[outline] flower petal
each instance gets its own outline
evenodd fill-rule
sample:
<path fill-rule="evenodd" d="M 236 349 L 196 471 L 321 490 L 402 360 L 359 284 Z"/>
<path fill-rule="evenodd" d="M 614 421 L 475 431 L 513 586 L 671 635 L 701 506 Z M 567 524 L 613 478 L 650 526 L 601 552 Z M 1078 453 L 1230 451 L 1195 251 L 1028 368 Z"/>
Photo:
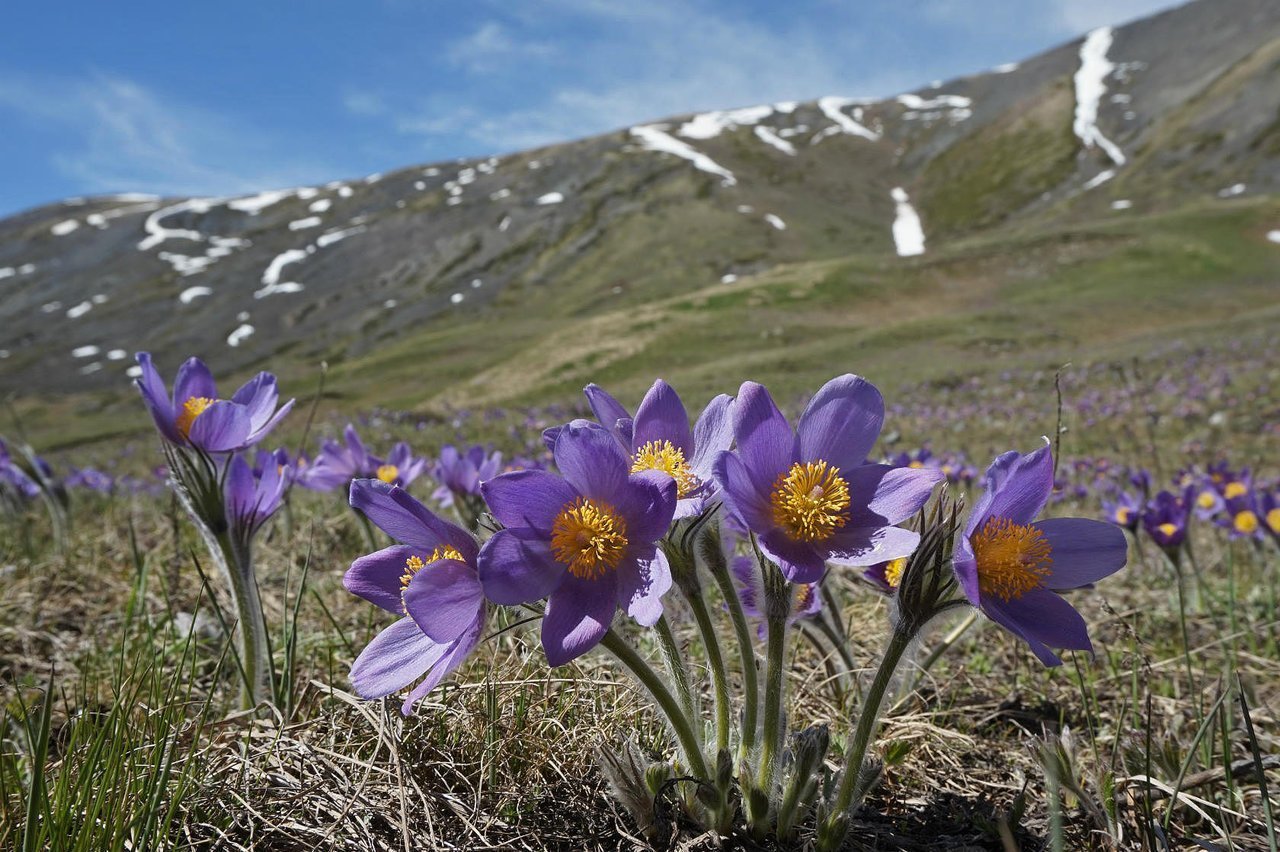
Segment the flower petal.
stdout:
<path fill-rule="evenodd" d="M 407 545 L 396 545 L 356 558 L 343 576 L 343 585 L 350 592 L 390 612 L 404 614 L 403 609 L 401 577 L 407 572 L 406 561 L 412 556 L 424 556 L 420 549 Z"/>
<path fill-rule="evenodd" d="M 195 397 L 213 400 L 217 398 L 215 381 L 207 367 L 199 358 L 190 357 L 180 367 L 175 378 L 173 393 L 173 407 L 175 411 L 180 410 L 188 399 Z"/>
<path fill-rule="evenodd" d="M 251 431 L 248 415 L 243 407 L 232 402 L 221 400 L 214 403 L 197 415 L 192 422 L 188 435 L 191 444 L 209 452 L 229 452 L 244 448 Z"/>
<path fill-rule="evenodd" d="M 717 458 L 714 467 L 715 478 L 721 490 L 722 499 L 729 510 L 749 529 L 761 533 L 775 526 L 767 499 L 757 489 L 745 465 L 736 453 L 722 451 Z"/>
<path fill-rule="evenodd" d="M 458 639 L 477 619 L 484 601 L 476 570 L 462 562 L 446 559 L 427 564 L 415 574 L 404 591 L 403 600 L 408 614 L 425 634 L 434 641 L 445 643 Z"/>
<path fill-rule="evenodd" d="M 1047 666 L 1061 665 L 1061 659 L 1049 648 L 1063 648 L 1093 652 L 1084 620 L 1069 602 L 1050 590 L 1041 588 L 1034 590 L 1015 600 L 1006 602 L 998 598 L 985 598 L 982 608 L 990 617 L 1026 641 L 1033 652 Z"/>
<path fill-rule="evenodd" d="M 486 598 L 496 604 L 512 606 L 545 598 L 557 589 L 567 575 L 567 567 L 553 559 L 548 541 L 537 532 L 527 528 L 510 528 L 496 532 L 485 544 L 477 558 L 477 573 Z"/>
<path fill-rule="evenodd" d="M 528 527 L 549 535 L 556 518 L 565 506 L 574 502 L 579 495 L 564 478 L 546 471 L 534 470 L 522 470 L 496 476 L 480 485 L 480 492 L 494 517 L 506 527 Z"/>
<path fill-rule="evenodd" d="M 694 447 L 692 456 L 689 461 L 692 470 L 701 480 L 708 480 L 712 475 L 712 467 L 719 452 L 728 450 L 733 443 L 732 398 L 725 394 L 721 394 L 712 399 L 703 411 L 694 427 L 693 434 Z"/>
<path fill-rule="evenodd" d="M 352 667 L 350 677 L 358 694 L 365 699 L 381 698 L 406 687 L 421 676 L 447 652 L 448 646 L 433 642 L 421 632 L 412 619 L 405 617 L 379 632 L 360 654 Z"/>
<path fill-rule="evenodd" d="M 426 696 L 448 675 L 461 665 L 479 643 L 484 625 L 483 619 L 478 619 L 472 627 L 455 642 L 447 646 L 448 650 L 431 669 L 426 678 L 408 694 L 402 705 L 401 711 L 403 715 L 409 715 L 417 702 Z"/>
<path fill-rule="evenodd" d="M 137 352 L 135 358 L 142 372 L 135 382 L 152 416 L 156 426 L 165 438 L 174 444 L 185 444 L 185 440 L 178 432 L 175 425 L 176 415 L 167 389 L 152 362 L 150 354 L 146 352 Z"/>
<path fill-rule="evenodd" d="M 616 609 L 617 591 L 616 573 L 607 573 L 597 579 L 580 579 L 566 571 L 564 582 L 551 594 L 542 624 L 541 638 L 548 663 L 553 668 L 568 663 L 597 645 L 609 629 Z"/>
<path fill-rule="evenodd" d="M 672 579 L 668 562 L 661 549 L 651 546 L 646 556 L 632 560 L 626 560 L 617 567 L 617 604 L 642 627 L 652 627 L 663 614 L 662 596 L 671 588 Z"/>
<path fill-rule="evenodd" d="M 955 542 L 955 552 L 953 556 L 953 569 L 956 575 L 960 588 L 969 602 L 976 607 L 981 605 L 982 599 L 980 594 L 977 562 L 971 545 L 967 536 L 958 536 Z"/>
<path fill-rule="evenodd" d="M 664 536 L 668 531 L 677 502 L 677 486 L 673 478 L 661 471 L 645 471 L 631 476 L 627 488 L 619 491 L 620 499 L 613 506 L 623 516 L 627 525 L 627 536 L 632 545 L 649 544 Z"/>
<path fill-rule="evenodd" d="M 994 463 L 988 473 L 989 481 L 995 484 L 989 488 L 990 500 L 975 529 L 981 527 L 989 517 L 1006 518 L 1017 524 L 1028 524 L 1043 510 L 1053 486 L 1053 461 L 1048 443 L 1046 445 L 997 470 Z"/>
<path fill-rule="evenodd" d="M 693 435 L 689 425 L 688 414 L 680 398 L 674 389 L 662 379 L 657 379 L 641 401 L 634 418 L 631 448 L 636 449 L 651 441 L 669 441 L 688 458 L 693 454 Z"/>
<path fill-rule="evenodd" d="M 349 501 L 352 507 L 362 512 L 376 525 L 395 540 L 424 549 L 428 554 L 436 548 L 445 545 L 452 546 L 462 554 L 465 562 L 474 563 L 478 548 L 474 538 L 464 530 L 439 518 L 403 489 L 372 479 L 358 479 L 351 482 Z"/>
<path fill-rule="evenodd" d="M 787 421 L 764 386 L 751 382 L 744 382 L 732 410 L 737 451 L 758 492 L 765 494 L 770 493 L 777 478 L 789 469 L 794 460 L 795 438 Z"/>
<path fill-rule="evenodd" d="M 1032 525 L 1043 532 L 1050 545 L 1051 575 L 1046 586 L 1051 589 L 1068 589 L 1082 587 L 1113 574 L 1125 565 L 1128 549 L 1128 542 L 1121 528 L 1105 522 L 1079 518 L 1057 518 L 1040 521 Z"/>
<path fill-rule="evenodd" d="M 862 567 L 910 555 L 918 547 L 920 536 L 916 532 L 893 526 L 842 528 L 825 544 L 829 551 L 827 557 L 830 561 L 847 566 Z"/>
<path fill-rule="evenodd" d="M 621 492 L 627 485 L 630 465 L 620 443 L 612 434 L 599 426 L 586 420 L 576 420 L 565 426 L 557 440 L 554 453 L 556 464 L 567 482 L 583 496 L 613 505 L 619 501 Z"/>
<path fill-rule="evenodd" d="M 884 402 L 878 388 L 859 376 L 846 374 L 827 381 L 810 401 L 799 421 L 797 428 L 800 461 L 825 460 L 843 470 L 848 470 L 863 464 L 879 436 L 884 417 Z"/>
<path fill-rule="evenodd" d="M 946 477 L 940 470 L 928 469 L 894 468 L 887 464 L 861 465 L 840 473 L 848 485 L 852 501 L 848 524 L 856 528 L 897 524 L 911 517 L 927 502 L 935 486 Z"/>
<path fill-rule="evenodd" d="M 821 580 L 825 572 L 825 560 L 823 555 L 812 543 L 792 541 L 781 529 L 773 528 L 758 536 L 758 542 L 760 549 L 777 564 L 788 580 L 794 583 L 815 583 Z"/>
<path fill-rule="evenodd" d="M 585 387 L 583 391 L 598 423 L 619 440 L 621 444 L 629 451 L 631 441 L 622 439 L 616 427 L 619 420 L 630 420 L 632 415 L 611 395 L 596 384 L 592 383 Z"/>

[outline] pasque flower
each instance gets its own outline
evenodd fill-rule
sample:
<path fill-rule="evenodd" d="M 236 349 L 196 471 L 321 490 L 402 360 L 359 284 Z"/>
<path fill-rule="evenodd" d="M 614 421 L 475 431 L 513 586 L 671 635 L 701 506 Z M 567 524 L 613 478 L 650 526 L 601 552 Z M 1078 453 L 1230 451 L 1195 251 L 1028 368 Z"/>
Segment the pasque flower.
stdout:
<path fill-rule="evenodd" d="M 1126 563 L 1127 541 L 1119 528 L 1106 522 L 1080 518 L 1058 518 L 1034 521 L 1048 501 L 1053 484 L 1053 462 L 1047 440 L 1045 446 L 1024 456 L 1012 451 L 997 457 L 984 477 L 984 492 L 974 507 L 962 535 L 957 537 L 953 565 L 960 586 L 970 603 L 1024 641 L 1045 665 L 1061 665 L 1061 660 L 1050 648 L 1093 650 L 1081 615 L 1057 592 L 1086 586 L 1119 570 Z"/>
<path fill-rule="evenodd" d="M 1178 494 L 1163 490 L 1154 496 L 1142 513 L 1142 524 L 1149 536 L 1163 549 L 1168 552 L 1178 551 L 1186 539 L 1189 517 L 1195 491 L 1193 486 Z"/>
<path fill-rule="evenodd" d="M 409 714 L 414 706 L 465 660 L 480 641 L 487 610 L 476 572 L 477 542 L 468 532 L 439 518 L 401 488 L 372 478 L 352 481 L 349 502 L 398 543 L 355 560 L 342 578 L 346 589 L 401 618 L 381 631 L 360 654 L 352 667 L 351 678 L 358 693 L 364 698 L 379 698 L 398 692 L 421 678 L 402 703 L 402 713 Z"/>
<path fill-rule="evenodd" d="M 895 526 L 920 510 L 943 475 L 938 469 L 895 468 L 865 461 L 880 432 L 885 408 L 879 391 L 864 379 L 847 373 L 828 382 L 816 393 L 801 416 L 795 434 L 765 387 L 751 382 L 743 383 L 732 409 L 733 432 L 737 442 L 736 452 L 720 452 L 713 468 L 726 505 L 756 536 L 761 550 L 778 564 L 786 577 L 794 583 L 813 583 L 822 579 L 827 561 L 850 566 L 866 566 L 910 554 L 920 540 L 918 534 Z"/>
<path fill-rule="evenodd" d="M 284 464 L 284 453 L 268 454 L 268 459 L 256 472 L 243 455 L 237 455 L 232 459 L 228 468 L 223 491 L 226 518 L 234 536 L 246 540 L 252 537 L 279 507 L 291 478 L 291 469 Z"/>
<path fill-rule="evenodd" d="M 645 394 L 633 418 L 615 398 L 594 383 L 583 390 L 599 423 L 614 435 L 629 458 L 633 474 L 654 469 L 672 476 L 677 484 L 676 518 L 689 517 L 699 513 L 714 496 L 716 489 L 712 468 L 716 455 L 729 448 L 733 438 L 730 419 L 732 399 L 723 393 L 710 400 L 691 430 L 687 411 L 677 392 L 664 380 L 658 378 Z M 544 440 L 551 449 L 562 426 L 544 431 Z"/>
<path fill-rule="evenodd" d="M 431 472 L 441 484 L 431 496 L 445 506 L 452 506 L 455 500 L 465 495 L 479 495 L 481 483 L 494 477 L 503 470 L 503 456 L 501 452 L 488 453 L 485 448 L 477 445 L 471 447 L 465 452 L 460 452 L 453 445 L 444 445 Z"/>
<path fill-rule="evenodd" d="M 142 372 L 135 382 L 160 433 L 168 442 L 181 447 L 191 446 L 208 452 L 235 452 L 257 443 L 287 414 L 295 401 L 290 400 L 278 408 L 279 395 L 275 376 L 263 371 L 239 388 L 229 399 L 219 398 L 213 377 L 200 358 L 190 357 L 178 370 L 171 397 L 148 352 L 138 352 L 136 358 Z"/>
<path fill-rule="evenodd" d="M 621 607 L 642 626 L 652 626 L 663 613 L 662 597 L 672 585 L 669 563 L 656 543 L 667 531 L 675 509 L 676 483 L 668 474 L 652 471 L 630 474 L 630 461 L 615 438 L 600 425 L 577 419 L 559 431 L 553 451 L 560 475 L 534 470 L 503 474 L 483 483 L 480 490 L 494 517 L 504 525 L 482 548 L 477 565 L 486 598 L 498 604 L 515 605 L 549 598 L 540 636 L 550 666 L 560 666 L 598 645 L 610 627 L 616 608 Z"/>
<path fill-rule="evenodd" d="M 352 424 L 348 424 L 344 430 L 342 444 L 327 438 L 322 444 L 320 452 L 299 477 L 299 484 L 312 490 L 329 491 L 347 487 L 354 479 L 365 478 L 376 479 L 392 485 L 406 486 L 423 473 L 426 468 L 426 460 L 413 455 L 407 443 L 399 441 L 384 460 L 370 453 Z"/>

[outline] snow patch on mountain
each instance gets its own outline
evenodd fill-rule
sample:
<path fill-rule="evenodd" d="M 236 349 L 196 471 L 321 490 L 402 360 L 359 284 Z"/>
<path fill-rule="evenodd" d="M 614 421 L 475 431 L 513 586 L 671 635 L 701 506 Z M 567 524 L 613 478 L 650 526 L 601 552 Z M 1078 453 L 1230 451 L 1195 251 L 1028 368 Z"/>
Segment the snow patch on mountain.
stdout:
<path fill-rule="evenodd" d="M 736 186 L 737 180 L 733 173 L 691 146 L 669 135 L 667 125 L 656 124 L 638 126 L 630 128 L 630 134 L 639 140 L 643 149 L 670 154 L 689 161 L 698 169 L 721 177 L 723 186 Z"/>
<path fill-rule="evenodd" d="M 732 130 L 742 126 L 752 126 L 769 117 L 774 111 L 774 107 L 770 105 L 763 105 L 732 110 L 714 111 L 696 115 L 677 130 L 677 134 L 686 138 L 704 140 L 713 138 L 728 130 Z"/>
<path fill-rule="evenodd" d="M 895 204 L 896 214 L 892 229 L 897 254 L 902 257 L 921 255 L 925 252 L 925 238 L 920 218 L 918 214 L 911 204 L 907 193 L 902 187 L 894 187 L 890 193 Z"/>
<path fill-rule="evenodd" d="M 772 129 L 762 125 L 758 125 L 754 127 L 754 134 L 762 141 L 774 148 L 790 156 L 795 156 L 797 152 L 794 146 L 789 142 L 779 136 Z"/>
<path fill-rule="evenodd" d="M 1104 136 L 1097 124 L 1099 104 L 1106 91 L 1105 79 L 1117 68 L 1107 57 L 1113 40 L 1113 28 L 1101 27 L 1090 32 L 1082 43 L 1079 54 L 1080 65 L 1074 76 L 1076 103 L 1073 130 L 1086 148 L 1100 147 L 1117 167 L 1124 165 L 1127 159 L 1118 146 Z"/>
<path fill-rule="evenodd" d="M 817 104 L 822 113 L 833 122 L 840 132 L 850 135 L 858 136 L 873 141 L 878 141 L 881 137 L 879 133 L 861 124 L 864 101 L 859 99 L 829 96 L 818 99 Z M 854 107 L 853 118 L 845 114 L 842 109 L 850 106 Z"/>

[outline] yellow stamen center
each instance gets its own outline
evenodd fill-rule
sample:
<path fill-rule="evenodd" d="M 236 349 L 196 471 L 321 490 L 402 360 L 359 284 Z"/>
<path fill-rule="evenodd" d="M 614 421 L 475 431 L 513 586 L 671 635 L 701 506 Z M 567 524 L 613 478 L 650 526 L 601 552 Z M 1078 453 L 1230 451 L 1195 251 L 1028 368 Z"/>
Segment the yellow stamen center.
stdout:
<path fill-rule="evenodd" d="M 1273 532 L 1280 533 L 1280 508 L 1270 509 L 1266 516 L 1267 523 Z"/>
<path fill-rule="evenodd" d="M 814 462 L 796 463 L 776 481 L 770 500 L 774 522 L 785 530 L 790 538 L 797 541 L 820 542 L 828 539 L 848 521 L 847 511 L 851 502 L 847 483 L 839 474 L 839 469 L 822 460 Z"/>
<path fill-rule="evenodd" d="M 405 560 L 406 570 L 400 578 L 400 583 L 403 588 L 407 588 L 414 576 L 427 565 L 442 560 L 450 560 L 463 561 L 463 556 L 458 550 L 449 545 L 435 548 L 425 561 L 417 555 L 411 555 Z"/>
<path fill-rule="evenodd" d="M 191 397 L 186 400 L 178 413 L 175 424 L 178 431 L 182 436 L 187 437 L 196 418 L 218 400 L 204 397 Z"/>
<path fill-rule="evenodd" d="M 1129 525 L 1132 514 L 1132 511 L 1126 507 L 1118 507 L 1115 512 L 1116 522 L 1121 525 Z"/>
<path fill-rule="evenodd" d="M 1233 523 L 1236 531 L 1245 534 L 1251 534 L 1257 531 L 1259 524 L 1258 516 L 1251 510 L 1244 510 L 1235 515 Z"/>
<path fill-rule="evenodd" d="M 1178 530 L 1177 525 L 1167 522 L 1158 526 L 1157 529 L 1167 537 L 1172 537 Z"/>
<path fill-rule="evenodd" d="M 632 458 L 631 474 L 638 473 L 649 470 L 657 470 L 668 474 L 676 481 L 678 498 L 684 498 L 694 491 L 701 483 L 697 476 L 691 470 L 682 450 L 676 447 L 668 440 L 648 442 L 638 449 Z"/>
<path fill-rule="evenodd" d="M 393 484 L 399 477 L 399 471 L 397 465 L 385 464 L 378 467 L 376 471 L 376 478 L 388 484 Z"/>
<path fill-rule="evenodd" d="M 885 569 L 884 576 L 885 582 L 892 588 L 897 588 L 901 580 L 902 575 L 905 569 L 907 561 L 907 557 L 900 557 L 889 562 Z"/>
<path fill-rule="evenodd" d="M 573 575 L 581 579 L 597 579 L 616 568 L 628 545 L 626 521 L 609 505 L 579 497 L 572 503 L 565 505 L 553 522 L 551 544 L 552 553 L 556 560 L 566 565 Z"/>
<path fill-rule="evenodd" d="M 1200 508 L 1206 510 L 1213 508 L 1216 503 L 1216 501 L 1214 493 L 1210 491 L 1202 491 L 1197 500 L 1197 503 Z"/>
<path fill-rule="evenodd" d="M 793 607 L 793 613 L 804 612 L 813 602 L 814 595 L 816 594 L 816 584 L 793 584 L 794 588 Z"/>
<path fill-rule="evenodd" d="M 1237 481 L 1234 481 L 1227 484 L 1223 490 L 1223 494 L 1226 499 L 1234 499 L 1243 496 L 1248 493 L 1248 489 L 1245 484 Z"/>
<path fill-rule="evenodd" d="M 913 469 L 922 469 L 924 466 L 922 462 L 918 460 L 913 460 L 908 463 L 908 468 Z"/>
<path fill-rule="evenodd" d="M 1006 518 L 991 518 L 971 539 L 977 565 L 980 593 L 986 596 L 996 596 L 1007 602 L 1020 598 L 1032 590 L 1042 587 L 1049 576 L 1052 563 L 1050 544 L 1041 531 L 1033 526 L 1017 524 Z"/>

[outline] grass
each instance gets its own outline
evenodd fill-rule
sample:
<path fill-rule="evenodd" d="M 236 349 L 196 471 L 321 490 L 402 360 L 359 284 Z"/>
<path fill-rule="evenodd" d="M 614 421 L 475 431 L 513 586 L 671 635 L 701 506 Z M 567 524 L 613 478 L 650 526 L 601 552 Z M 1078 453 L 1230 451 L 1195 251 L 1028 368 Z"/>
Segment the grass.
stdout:
<path fill-rule="evenodd" d="M 341 590 L 340 573 L 363 549 L 357 527 L 334 498 L 299 492 L 259 549 L 268 623 L 292 624 L 293 642 L 276 641 L 293 695 L 284 712 L 256 717 L 235 713 L 236 681 L 204 588 L 195 566 L 199 545 L 166 499 L 144 495 L 78 496 L 68 554 L 59 555 L 36 508 L 0 528 L 0 691 L 4 721 L 0 752 L 0 846 L 22 849 L 196 848 L 200 849 L 633 848 L 638 829 L 609 796 L 594 753 L 630 736 L 649 755 L 665 751 L 665 737 L 632 685 L 597 654 L 547 676 L 532 625 L 497 634 L 415 717 L 400 718 L 397 702 L 360 702 L 345 677 L 355 654 L 385 623 L 379 612 Z M 981 620 L 900 699 L 879 740 L 887 767 L 883 782 L 859 814 L 851 848 L 1164 849 L 1199 843 L 1225 849 L 1265 849 L 1275 842 L 1274 809 L 1280 670 L 1277 552 L 1199 525 L 1181 598 L 1176 574 L 1149 542 L 1135 544 L 1128 569 L 1078 599 L 1098 651 L 1047 671 L 1011 636 Z M 1263 329 L 1246 322 L 1225 341 L 1202 347 L 1168 342 L 1141 355 L 1079 365 L 1066 371 L 1062 471 L 1079 458 L 1146 466 L 1168 477 L 1182 464 L 1227 455 L 1235 464 L 1265 465 L 1275 429 L 1265 390 L 1274 382 L 1273 346 Z M 1011 444 L 1026 448 L 1056 423 L 1051 347 L 1040 357 L 1052 369 L 968 370 L 958 361 L 924 381 L 900 380 L 883 448 L 960 449 L 979 462 Z M 923 324 L 942 347 L 988 346 L 1001 330 L 1019 355 L 1047 328 L 1015 323 L 1024 308 L 997 287 L 977 331 L 955 335 L 929 311 L 884 330 L 869 319 L 860 339 L 908 358 Z M 428 452 L 462 432 L 518 450 L 537 434 L 519 410 L 487 418 L 478 411 L 444 420 L 384 410 L 364 427 L 377 444 L 402 436 Z M 795 724 L 833 723 L 833 749 L 842 749 L 853 695 L 830 679 L 825 658 L 806 645 L 788 676 Z M 759 311 L 801 302 L 789 329 L 822 319 L 802 305 L 859 278 L 868 266 L 832 263 L 751 287 Z M 885 603 L 837 574 L 856 677 L 868 678 L 887 631 Z M 668 801 L 657 816 L 669 844 L 710 849 L 710 839 L 690 834 Z M 939 271 L 921 267 L 902 287 L 937 295 Z M 1159 255 L 1140 251 L 1106 255 L 1122 275 Z M 1096 496 L 1054 505 L 1054 515 L 1096 515 Z M 1125 321 L 1123 313 L 1074 332 L 1098 340 Z M 598 365 L 606 384 L 629 376 L 626 360 Z M 817 346 L 793 354 L 795 369 L 836 352 Z M 688 622 L 676 619 L 682 643 L 698 642 Z M 1075 275 L 1086 276 L 1092 250 L 1087 243 Z M 671 313 L 708 310 L 693 299 Z M 740 295 L 728 288 L 705 301 Z M 151 464 L 146 446 L 135 464 Z"/>

